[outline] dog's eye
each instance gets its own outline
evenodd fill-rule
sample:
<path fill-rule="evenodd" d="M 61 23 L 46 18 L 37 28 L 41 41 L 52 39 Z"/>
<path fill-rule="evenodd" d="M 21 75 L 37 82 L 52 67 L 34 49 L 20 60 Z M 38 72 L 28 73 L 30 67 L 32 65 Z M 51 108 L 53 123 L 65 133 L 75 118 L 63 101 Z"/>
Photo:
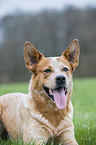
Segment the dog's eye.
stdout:
<path fill-rule="evenodd" d="M 64 66 L 63 71 L 67 72 L 69 69 L 65 67 Z"/>
<path fill-rule="evenodd" d="M 45 73 L 49 73 L 53 70 L 49 69 L 44 70 Z"/>

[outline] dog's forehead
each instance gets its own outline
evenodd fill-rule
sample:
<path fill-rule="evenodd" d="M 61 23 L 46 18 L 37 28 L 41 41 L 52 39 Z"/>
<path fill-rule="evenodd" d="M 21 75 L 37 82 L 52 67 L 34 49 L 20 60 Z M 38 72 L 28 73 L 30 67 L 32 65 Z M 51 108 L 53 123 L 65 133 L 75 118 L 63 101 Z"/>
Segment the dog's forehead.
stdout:
<path fill-rule="evenodd" d="M 60 67 L 64 66 L 70 68 L 69 62 L 65 59 L 61 57 L 50 57 L 50 63 L 51 65 L 56 67 Z"/>
<path fill-rule="evenodd" d="M 69 68 L 70 70 L 70 65 L 68 61 L 65 59 L 61 57 L 47 57 L 43 58 L 39 64 L 39 67 L 47 68 L 48 67 L 56 67 L 56 68 L 64 66 L 65 67 Z"/>

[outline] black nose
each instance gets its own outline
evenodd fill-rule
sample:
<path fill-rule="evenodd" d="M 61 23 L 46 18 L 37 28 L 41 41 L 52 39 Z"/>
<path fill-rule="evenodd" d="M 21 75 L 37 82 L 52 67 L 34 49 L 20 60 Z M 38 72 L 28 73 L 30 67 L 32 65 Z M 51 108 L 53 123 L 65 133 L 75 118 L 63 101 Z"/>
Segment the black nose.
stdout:
<path fill-rule="evenodd" d="M 62 75 L 58 75 L 56 78 L 56 84 L 59 86 L 61 86 L 65 84 L 65 77 Z"/>

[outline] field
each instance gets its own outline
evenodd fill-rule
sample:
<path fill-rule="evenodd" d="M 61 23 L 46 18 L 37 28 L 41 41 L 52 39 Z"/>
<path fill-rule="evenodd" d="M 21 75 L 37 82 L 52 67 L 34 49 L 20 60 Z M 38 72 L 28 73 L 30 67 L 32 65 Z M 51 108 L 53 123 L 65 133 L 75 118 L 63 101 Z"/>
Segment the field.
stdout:
<path fill-rule="evenodd" d="M 73 92 L 72 97 L 72 101 L 74 108 L 74 118 L 75 134 L 76 139 L 79 145 L 96 145 L 96 78 L 91 78 L 89 79 L 75 79 L 74 82 Z M 12 84 L 0 85 L 0 95 L 2 95 L 11 92 L 20 92 L 27 93 L 28 91 L 28 83 L 19 83 L 15 84 Z M 0 138 L 0 145 L 24 145 L 24 144 L 21 139 L 16 143 L 16 142 L 10 140 L 4 141 L 3 142 Z M 35 144 L 34 142 L 33 144 Z"/>

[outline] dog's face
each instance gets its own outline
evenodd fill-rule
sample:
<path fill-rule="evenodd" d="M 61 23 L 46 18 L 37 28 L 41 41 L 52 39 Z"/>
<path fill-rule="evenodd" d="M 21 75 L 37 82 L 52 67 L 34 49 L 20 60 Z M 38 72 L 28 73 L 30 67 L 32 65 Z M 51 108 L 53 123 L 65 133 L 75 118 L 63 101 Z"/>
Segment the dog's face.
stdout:
<path fill-rule="evenodd" d="M 44 57 L 40 52 L 36 50 L 33 45 L 28 42 L 25 43 L 25 51 L 24 49 L 26 67 L 33 72 L 33 89 L 39 92 L 40 91 L 42 91 L 45 95 L 45 96 L 50 98 L 56 105 L 59 109 L 61 109 L 65 108 L 70 97 L 72 90 L 72 73 L 77 66 L 79 61 L 79 45 L 78 40 L 74 40 L 69 46 L 62 54 L 60 57 Z"/>

